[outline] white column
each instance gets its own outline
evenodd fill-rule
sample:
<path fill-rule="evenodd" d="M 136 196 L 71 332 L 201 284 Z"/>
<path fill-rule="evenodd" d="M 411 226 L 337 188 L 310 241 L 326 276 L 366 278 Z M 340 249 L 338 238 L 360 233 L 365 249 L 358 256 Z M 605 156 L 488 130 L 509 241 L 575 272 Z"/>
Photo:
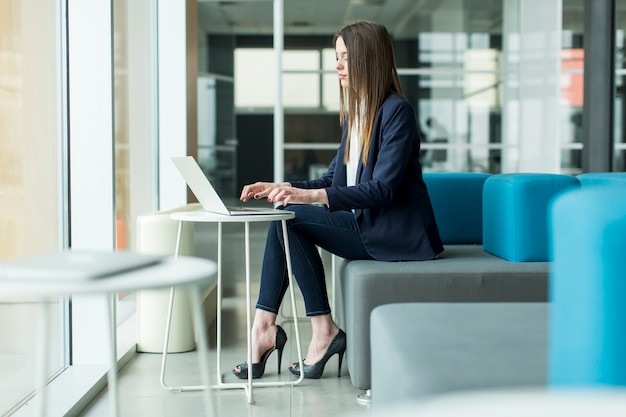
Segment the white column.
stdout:
<path fill-rule="evenodd" d="M 157 135 L 157 104 L 156 77 L 157 73 L 156 62 L 156 2 L 152 0 L 133 0 L 127 2 L 128 60 L 128 106 L 129 152 L 130 188 L 130 215 L 128 219 L 128 237 L 131 251 L 135 248 L 135 233 L 137 216 L 158 210 L 158 177 L 157 162 L 158 158 Z"/>
<path fill-rule="evenodd" d="M 158 46 L 158 87 L 159 95 L 158 99 L 159 173 L 159 209 L 166 210 L 185 204 L 187 200 L 187 189 L 184 181 L 172 162 L 170 157 L 187 155 L 187 67 L 186 2 L 178 0 L 158 0 L 158 28 L 157 32 Z"/>
<path fill-rule="evenodd" d="M 113 91 L 113 67 L 112 0 L 95 0 L 88 2 L 81 0 L 69 0 L 68 5 L 69 130 L 70 136 L 70 204 L 71 247 L 76 250 L 113 250 L 115 245 L 114 148 Z M 73 365 L 91 365 L 108 363 L 109 354 L 107 308 L 104 300 L 86 296 L 72 298 L 72 323 Z"/>
<path fill-rule="evenodd" d="M 502 172 L 560 172 L 560 116 L 559 112 L 562 14 L 562 0 L 525 0 L 523 1 L 503 1 L 505 24 L 511 25 L 504 30 L 506 40 L 504 44 L 510 47 L 515 37 L 517 28 L 519 47 L 518 79 L 519 83 L 519 101 L 512 96 L 508 96 L 504 104 L 505 132 L 505 140 L 515 148 L 503 151 Z M 513 27 L 511 16 L 513 4 L 518 7 L 518 28 Z M 511 113 L 517 106 L 519 110 L 519 123 L 514 123 L 515 115 Z M 516 53 L 508 48 L 507 53 Z M 513 130 L 512 137 L 506 137 Z"/>
<path fill-rule="evenodd" d="M 115 241 L 114 160 L 114 147 L 112 37 L 112 2 L 108 0 L 97 0 L 90 2 L 70 0 L 68 5 L 69 46 L 69 103 L 71 223 L 71 246 L 75 249 L 87 250 L 91 249 L 113 250 Z"/>

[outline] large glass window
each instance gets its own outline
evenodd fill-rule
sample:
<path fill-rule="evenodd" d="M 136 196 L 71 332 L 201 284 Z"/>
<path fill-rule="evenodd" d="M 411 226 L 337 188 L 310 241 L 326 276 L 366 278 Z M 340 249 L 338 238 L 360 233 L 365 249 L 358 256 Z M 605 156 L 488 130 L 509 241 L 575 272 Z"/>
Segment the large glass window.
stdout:
<path fill-rule="evenodd" d="M 272 49 L 262 48 L 264 49 L 238 49 L 234 51 L 235 67 L 235 107 L 261 108 L 273 106 L 275 84 L 273 75 L 275 71 Z M 254 67 L 254 71 L 249 70 Z"/>
<path fill-rule="evenodd" d="M 284 57 L 282 71 L 284 118 L 284 179 L 293 179 L 322 171 L 333 151 L 328 141 L 336 145 L 339 138 L 336 132 L 337 90 L 333 49 L 328 47 L 335 31 L 346 21 L 373 19 L 386 25 L 392 36 L 405 95 L 413 103 L 422 137 L 424 169 L 434 171 L 487 171 L 492 173 L 526 171 L 578 173 L 581 168 L 580 116 L 582 101 L 582 72 L 583 0 L 568 0 L 541 3 L 537 2 L 503 2 L 499 0 L 446 0 L 417 6 L 401 2 L 387 2 L 387 6 L 351 4 L 340 17 L 309 21 L 302 4 L 285 3 L 285 58 L 288 52 L 300 58 L 289 63 Z M 260 51 L 260 44 L 237 49 L 235 80 L 237 112 L 241 115 L 251 112 L 271 112 L 275 76 L 270 68 L 274 65 L 273 51 L 267 41 Z M 298 133 L 298 125 L 306 116 L 315 119 L 326 117 L 326 126 L 317 121 L 313 130 L 308 129 L 306 137 Z M 314 51 L 320 53 L 318 66 L 304 57 Z M 313 170 L 301 165 L 308 160 L 315 161 Z M 258 27 L 268 23 L 259 17 Z M 317 92 L 320 101 L 310 100 Z M 251 56 L 244 64 L 243 55 Z"/>
<path fill-rule="evenodd" d="M 59 250 L 64 244 L 65 228 L 63 203 L 63 149 L 61 145 L 64 140 L 62 121 L 63 101 L 61 93 L 60 6 L 58 1 L 45 1 L 3 0 L 0 4 L 0 234 L 0 259 L 9 259 L 22 256 Z M 0 414 L 8 413 L 29 397 L 35 389 L 35 353 L 40 301 L 36 299 L 6 299 L 0 294 L 0 400 Z M 67 366 L 68 340 L 66 306 L 65 300 L 59 299 L 46 302 L 49 321 L 50 343 L 48 347 L 50 364 L 47 373 L 50 378 Z"/>
<path fill-rule="evenodd" d="M 292 180 L 316 178 L 323 174 L 334 154 L 340 139 L 340 133 L 338 121 L 339 95 L 335 66 L 335 53 L 333 48 L 309 48 L 283 50 L 282 59 L 283 105 L 285 109 L 285 162 L 284 175 L 286 180 Z M 275 57 L 273 49 L 239 48 L 235 50 L 235 104 L 241 114 L 249 111 L 260 112 L 270 112 L 275 102 Z"/>
<path fill-rule="evenodd" d="M 418 121 L 423 143 L 422 165 L 425 171 L 458 171 L 501 172 L 500 157 L 502 149 L 501 132 L 501 109 L 502 103 L 501 84 L 506 78 L 501 72 L 502 56 L 499 46 L 500 37 L 484 33 L 471 33 L 436 32 L 418 34 L 416 41 L 409 39 L 398 41 L 396 47 L 402 56 L 408 57 L 400 71 L 405 94 L 413 101 L 417 109 Z M 412 71 L 409 65 L 416 65 L 416 69 Z M 415 55 L 411 51 L 417 45 Z"/>
<path fill-rule="evenodd" d="M 318 154 L 317 162 L 333 152 L 322 138 L 330 127 L 315 125 L 322 132 L 308 131 L 314 142 L 298 136 L 290 119 L 326 114 L 328 123 L 336 123 L 331 116 L 337 112 L 337 82 L 334 67 L 334 54 L 329 45 L 335 31 L 346 22 L 361 19 L 372 19 L 386 25 L 392 36 L 405 93 L 414 105 L 419 126 L 423 134 L 424 168 L 432 171 L 465 170 L 498 172 L 558 172 L 574 175 L 582 171 L 582 115 L 584 67 L 584 0 L 518 1 L 486 0 L 445 0 L 416 5 L 410 2 L 388 0 L 384 3 L 350 2 L 349 7 L 323 2 L 329 12 L 321 16 L 302 2 L 284 2 L 284 51 L 294 54 L 320 52 L 320 64 L 316 67 L 305 58 L 289 63 L 283 60 L 284 138 L 273 139 L 284 152 L 284 159 L 275 156 L 275 164 L 284 165 L 285 180 L 291 173 L 320 172 L 320 166 L 310 171 L 300 164 L 310 158 L 303 153 Z M 271 117 L 275 76 L 271 69 L 274 64 L 269 13 L 259 13 L 244 26 L 237 21 L 240 2 L 229 2 L 227 6 L 214 6 L 211 16 L 229 15 L 238 55 L 235 80 L 238 121 L 252 121 L 252 115 L 264 123 Z M 626 142 L 622 120 L 626 108 L 622 102 L 625 69 L 623 56 L 625 28 L 621 16 L 626 5 L 617 1 L 616 41 L 615 168 L 622 171 L 626 165 Z M 205 26 L 207 32 L 226 30 L 213 21 L 214 27 Z M 249 31 L 238 32 L 241 26 L 257 32 L 258 37 L 252 40 Z M 317 87 L 320 95 L 319 102 L 311 100 Z M 243 65 L 243 53 L 253 57 Z M 267 171 L 248 165 L 259 172 Z"/>
<path fill-rule="evenodd" d="M 324 51 L 326 55 L 323 63 L 321 58 L 322 52 L 319 50 L 285 50 L 282 55 L 282 65 L 285 73 L 283 77 L 283 105 L 288 109 L 318 109 L 329 101 L 325 96 L 329 93 L 324 85 L 324 99 L 322 99 L 321 84 L 322 63 L 326 64 L 328 60 L 329 50 Z M 239 108 L 272 108 L 275 100 L 275 71 L 274 50 L 265 48 L 237 48 L 235 52 L 235 105 Z M 332 52 L 334 63 L 334 50 Z M 336 82 L 333 86 L 337 89 Z M 337 104 L 333 106 L 338 109 Z M 254 67 L 254 71 L 249 70 Z"/>

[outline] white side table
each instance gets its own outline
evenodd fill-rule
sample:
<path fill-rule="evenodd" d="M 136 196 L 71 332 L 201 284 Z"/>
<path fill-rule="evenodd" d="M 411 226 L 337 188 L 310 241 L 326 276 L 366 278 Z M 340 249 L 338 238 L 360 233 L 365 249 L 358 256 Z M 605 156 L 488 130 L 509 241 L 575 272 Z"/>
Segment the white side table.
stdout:
<path fill-rule="evenodd" d="M 189 286 L 190 297 L 195 331 L 199 346 L 199 357 L 203 381 L 209 385 L 208 345 L 201 303 L 201 294 L 204 287 L 214 282 L 217 269 L 215 262 L 204 259 L 191 257 L 167 257 L 158 264 L 104 278 L 85 281 L 42 280 L 35 277 L 31 280 L 3 280 L 0 276 L 0 294 L 4 297 L 14 297 L 29 296 L 47 298 L 77 294 L 96 294 L 108 298 L 110 335 L 110 369 L 108 373 L 108 380 L 110 396 L 110 415 L 115 416 L 119 415 L 117 378 L 116 331 L 116 324 L 113 320 L 114 295 L 118 292 L 131 292 L 136 290 L 165 288 L 177 286 Z M 37 382 L 40 389 L 40 399 L 37 403 L 38 415 L 42 417 L 46 413 L 45 376 L 47 365 L 47 355 L 45 350 L 47 335 L 45 303 L 41 303 L 42 320 L 38 353 L 38 373 Z M 209 389 L 204 397 L 206 411 L 208 415 L 216 415 Z"/>
<path fill-rule="evenodd" d="M 217 288 L 217 384 L 213 385 L 212 389 L 244 389 L 248 403 L 253 403 L 253 385 L 252 372 L 248 372 L 248 379 L 246 383 L 225 383 L 222 379 L 221 365 L 222 285 L 222 223 L 244 223 L 245 255 L 246 307 L 247 339 L 247 364 L 252 363 L 251 352 L 251 321 L 250 268 L 250 254 L 249 229 L 250 223 L 262 222 L 281 221 L 284 242 L 291 302 L 293 313 L 297 353 L 299 359 L 300 369 L 304 369 L 296 307 L 291 260 L 286 224 L 286 220 L 293 218 L 295 214 L 289 211 L 283 211 L 276 213 L 245 215 L 223 215 L 200 210 L 174 213 L 170 217 L 179 222 L 176 252 L 178 254 L 184 222 L 218 223 Z M 161 384 L 164 388 L 178 392 L 204 389 L 206 386 L 171 386 L 166 384 L 165 375 L 171 314 L 175 290 L 172 288 L 171 293 L 162 359 Z M 292 386 L 301 383 L 305 375 L 301 373 L 300 377 L 295 381 L 254 382 L 254 387 L 283 386 Z"/>

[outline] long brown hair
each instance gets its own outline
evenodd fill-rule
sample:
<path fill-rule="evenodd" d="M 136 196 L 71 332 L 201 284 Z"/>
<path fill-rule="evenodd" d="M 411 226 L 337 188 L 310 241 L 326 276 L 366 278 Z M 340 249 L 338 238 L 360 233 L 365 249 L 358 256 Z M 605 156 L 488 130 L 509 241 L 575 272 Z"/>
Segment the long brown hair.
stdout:
<path fill-rule="evenodd" d="M 348 88 L 343 88 L 340 83 L 340 121 L 342 125 L 349 120 L 348 132 L 345 151 L 344 164 L 349 161 L 349 143 L 352 129 L 355 123 L 359 123 L 361 139 L 361 152 L 363 165 L 367 165 L 369 148 L 373 127 L 378 111 L 386 97 L 392 92 L 402 95 L 402 90 L 398 75 L 393 47 L 389 34 L 385 26 L 371 21 L 358 21 L 347 25 L 340 29 L 332 40 L 335 47 L 337 39 L 341 37 L 346 46 L 348 57 Z"/>

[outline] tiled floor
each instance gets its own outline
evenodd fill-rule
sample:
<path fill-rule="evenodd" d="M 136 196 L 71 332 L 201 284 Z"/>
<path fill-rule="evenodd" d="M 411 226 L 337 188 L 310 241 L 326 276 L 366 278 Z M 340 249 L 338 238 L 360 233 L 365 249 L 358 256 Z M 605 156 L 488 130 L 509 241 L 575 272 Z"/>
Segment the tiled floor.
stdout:
<path fill-rule="evenodd" d="M 254 390 L 254 404 L 248 404 L 243 389 L 212 391 L 218 416 L 295 417 L 322 416 L 368 416 L 371 408 L 356 401 L 356 396 L 363 392 L 353 387 L 344 364 L 341 377 L 337 379 L 337 355 L 328 362 L 323 377 L 319 380 L 304 380 L 302 384 L 294 387 L 258 388 Z M 206 416 L 201 392 L 172 393 L 162 388 L 158 382 L 162 355 L 140 353 L 121 371 L 119 384 L 121 417 L 150 416 Z M 226 382 L 237 380 L 229 371 L 233 366 L 245 361 L 245 307 L 243 287 L 243 266 L 239 260 L 242 242 L 237 227 L 225 228 L 224 272 L 225 284 L 223 349 L 222 358 L 222 371 Z M 169 354 L 166 382 L 171 385 L 200 383 L 196 352 Z M 266 373 L 262 380 L 294 380 L 287 368 L 289 363 L 296 360 L 296 348 L 293 322 L 286 321 L 282 324 L 289 338 L 282 362 L 282 372 L 280 376 L 276 372 L 277 352 L 269 358 Z M 251 256 L 254 260 L 252 267 L 253 287 L 257 289 L 259 270 L 264 244 L 266 227 L 258 225 L 252 228 Z M 103 417 L 109 415 L 108 395 L 105 390 L 81 415 L 85 417 Z M 214 230 L 208 227 L 196 229 L 196 246 L 203 253 L 212 256 Z M 310 325 L 307 319 L 299 323 L 305 353 L 310 334 Z M 211 339 L 210 364 L 213 369 L 216 361 L 215 341 L 215 325 L 208 331 Z M 297 300 L 300 306 L 298 312 L 303 312 L 301 300 Z"/>

